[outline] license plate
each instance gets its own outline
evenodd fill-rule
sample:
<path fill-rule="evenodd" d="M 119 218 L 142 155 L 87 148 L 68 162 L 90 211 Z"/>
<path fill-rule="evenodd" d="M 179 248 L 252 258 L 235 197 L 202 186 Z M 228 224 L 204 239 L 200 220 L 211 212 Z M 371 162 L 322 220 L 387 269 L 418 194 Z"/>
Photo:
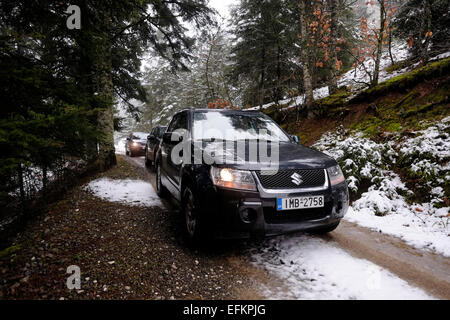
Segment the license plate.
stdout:
<path fill-rule="evenodd" d="M 324 196 L 309 196 L 305 197 L 301 197 L 281 198 L 277 198 L 277 211 L 286 210 L 300 209 L 313 208 L 317 208 L 324 207 Z"/>

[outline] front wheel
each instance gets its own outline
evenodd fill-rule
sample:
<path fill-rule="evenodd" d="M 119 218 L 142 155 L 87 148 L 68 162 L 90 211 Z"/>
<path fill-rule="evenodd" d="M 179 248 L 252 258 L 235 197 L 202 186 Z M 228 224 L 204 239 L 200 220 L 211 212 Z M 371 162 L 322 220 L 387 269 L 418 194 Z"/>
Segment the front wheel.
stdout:
<path fill-rule="evenodd" d="M 148 160 L 148 151 L 149 150 L 145 149 L 145 165 L 147 168 L 151 168 L 152 164 L 152 162 L 151 162 L 149 158 Z"/>
<path fill-rule="evenodd" d="M 188 186 L 183 190 L 182 205 L 182 210 L 184 215 L 185 221 L 185 232 L 187 240 L 190 245 L 198 245 L 201 239 L 205 238 L 204 222 L 202 218 L 201 211 L 198 204 L 194 193 L 190 186 Z"/>

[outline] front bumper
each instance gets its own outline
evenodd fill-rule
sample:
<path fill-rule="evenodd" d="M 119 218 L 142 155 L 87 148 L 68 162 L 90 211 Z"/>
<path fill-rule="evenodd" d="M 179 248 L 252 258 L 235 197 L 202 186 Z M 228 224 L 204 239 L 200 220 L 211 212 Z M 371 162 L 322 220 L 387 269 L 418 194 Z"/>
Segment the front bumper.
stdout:
<path fill-rule="evenodd" d="M 137 144 L 139 145 L 130 144 L 130 151 L 131 151 L 135 154 L 144 154 L 145 152 L 145 145 Z"/>
<path fill-rule="evenodd" d="M 270 236 L 297 231 L 319 229 L 337 223 L 346 214 L 349 204 L 348 188 L 345 181 L 337 185 L 328 187 L 324 190 L 287 192 L 273 193 L 268 193 L 260 188 L 257 192 L 216 188 L 214 193 L 209 194 L 206 201 L 208 210 L 207 216 L 211 218 L 209 222 L 216 238 L 246 238 Z M 276 211 L 276 199 L 280 197 L 289 197 L 310 196 L 313 195 L 324 195 L 325 204 L 323 208 L 304 209 L 281 211 Z"/>

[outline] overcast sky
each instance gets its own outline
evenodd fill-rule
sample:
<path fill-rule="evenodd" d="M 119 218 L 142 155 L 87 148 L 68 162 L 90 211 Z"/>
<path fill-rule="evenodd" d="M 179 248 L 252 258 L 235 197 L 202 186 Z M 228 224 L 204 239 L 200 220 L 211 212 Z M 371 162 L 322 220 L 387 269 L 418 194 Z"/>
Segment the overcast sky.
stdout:
<path fill-rule="evenodd" d="M 238 4 L 239 2 L 239 0 L 210 0 L 209 2 L 211 6 L 212 7 L 217 10 L 220 14 L 222 16 L 225 18 L 228 18 L 229 16 L 229 6 L 233 4 Z"/>
<path fill-rule="evenodd" d="M 209 3 L 212 8 L 216 9 L 219 13 L 224 19 L 228 19 L 230 17 L 229 13 L 230 9 L 230 5 L 238 5 L 240 0 L 209 0 Z M 141 72 L 144 72 L 146 67 L 148 67 L 152 65 L 151 61 L 152 61 L 157 64 L 158 60 L 157 59 L 153 59 L 151 53 L 146 55 L 145 55 L 143 59 L 142 58 Z M 191 36 L 194 36 L 194 31 L 192 30 L 187 33 Z"/>

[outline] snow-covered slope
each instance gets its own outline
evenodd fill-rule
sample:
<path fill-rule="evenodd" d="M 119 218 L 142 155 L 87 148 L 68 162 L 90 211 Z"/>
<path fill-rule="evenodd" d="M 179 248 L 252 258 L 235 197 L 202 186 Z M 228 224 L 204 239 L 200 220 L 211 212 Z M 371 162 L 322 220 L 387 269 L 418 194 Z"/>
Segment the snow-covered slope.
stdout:
<path fill-rule="evenodd" d="M 362 180 L 370 181 L 370 186 L 367 191 L 362 193 L 360 198 L 354 201 L 345 219 L 367 227 L 402 238 L 406 242 L 415 247 L 428 249 L 450 257 L 450 208 L 444 193 L 444 183 L 450 179 L 450 136 L 448 132 L 450 128 L 450 116 L 424 130 L 413 133 L 415 137 L 406 137 L 384 143 L 379 143 L 364 137 L 359 133 L 349 134 L 342 129 L 323 135 L 321 139 L 315 143 L 314 147 L 332 156 L 339 161 L 346 176 L 350 190 L 356 194 Z M 429 201 L 422 203 L 414 202 L 414 192 L 408 188 L 394 169 L 403 171 L 414 177 L 421 177 L 424 184 L 423 188 L 429 191 Z"/>
<path fill-rule="evenodd" d="M 369 81 L 369 77 L 365 71 L 365 69 L 369 70 L 373 70 L 374 66 L 374 61 L 370 59 L 364 62 L 364 66 L 358 66 L 341 75 L 338 81 L 338 86 L 343 87 L 344 86 L 355 92 L 355 93 L 364 88 Z M 381 82 L 407 72 L 416 66 L 413 66 L 391 72 L 385 70 L 391 63 L 390 57 L 388 52 L 383 52 L 380 67 L 379 82 Z M 400 45 L 394 45 L 392 51 L 394 61 L 400 61 L 405 60 L 408 56 L 408 48 L 406 44 L 402 44 Z M 286 105 L 283 110 L 289 109 L 301 105 L 304 100 L 304 94 L 296 97 L 286 99 L 278 101 L 278 105 Z M 325 87 L 318 88 L 313 91 L 315 99 L 320 99 L 329 96 L 328 86 L 323 86 Z M 267 108 L 275 104 L 275 102 L 271 102 L 263 105 L 263 109 Z M 248 109 L 249 110 L 258 110 L 261 106 L 255 106 Z"/>

